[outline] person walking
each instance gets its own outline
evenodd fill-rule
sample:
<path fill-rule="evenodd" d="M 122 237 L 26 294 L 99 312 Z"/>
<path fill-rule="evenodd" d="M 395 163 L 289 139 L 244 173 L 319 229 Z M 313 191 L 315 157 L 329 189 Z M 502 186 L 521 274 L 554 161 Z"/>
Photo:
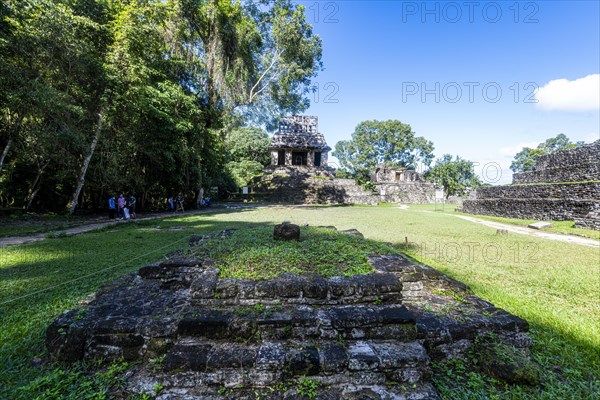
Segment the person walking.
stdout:
<path fill-rule="evenodd" d="M 180 210 L 183 212 L 184 212 L 184 197 L 182 193 L 180 191 L 176 199 L 176 212 Z"/>
<path fill-rule="evenodd" d="M 173 198 L 173 196 L 169 196 L 168 200 L 169 210 L 171 212 L 175 212 L 175 206 Z"/>
<path fill-rule="evenodd" d="M 117 213 L 118 219 L 122 220 L 124 217 L 124 209 L 126 205 L 126 201 L 123 195 L 124 194 L 120 194 L 118 199 L 117 202 L 118 210 L 117 208 Z"/>
<path fill-rule="evenodd" d="M 132 192 L 128 200 L 129 211 L 130 213 L 131 219 L 136 219 L 136 198 Z"/>
<path fill-rule="evenodd" d="M 115 214 L 116 208 L 115 199 L 114 195 L 111 195 L 108 201 L 109 213 L 109 219 L 113 220 L 114 218 L 115 220 Z"/>

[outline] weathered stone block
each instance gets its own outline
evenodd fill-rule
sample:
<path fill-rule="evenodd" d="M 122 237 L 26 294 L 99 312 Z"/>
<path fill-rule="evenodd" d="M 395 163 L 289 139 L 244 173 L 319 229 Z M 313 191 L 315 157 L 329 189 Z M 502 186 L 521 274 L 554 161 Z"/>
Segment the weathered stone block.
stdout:
<path fill-rule="evenodd" d="M 302 289 L 303 295 L 305 298 L 318 299 L 323 299 L 327 298 L 328 291 L 329 287 L 326 280 L 317 274 L 313 274 L 315 275 L 306 276 L 306 281 Z"/>
<path fill-rule="evenodd" d="M 552 223 L 541 221 L 527 225 L 530 228 L 539 230 L 549 228 L 553 226 Z"/>
<path fill-rule="evenodd" d="M 196 336 L 210 338 L 222 338 L 227 336 L 229 323 L 232 317 L 231 312 L 226 312 L 219 310 L 203 308 L 198 307 L 190 310 L 180 321 L 177 328 L 177 335 Z"/>
<path fill-rule="evenodd" d="M 86 330 L 83 323 L 78 323 L 76 318 L 80 310 L 72 310 L 62 315 L 53 322 L 48 328 L 46 332 L 46 345 L 53 359 L 69 362 L 72 362 L 83 359 L 86 337 Z"/>
<path fill-rule="evenodd" d="M 287 371 L 293 375 L 305 375 L 310 376 L 319 374 L 320 370 L 321 370 L 319 353 L 316 347 L 312 346 L 306 346 L 299 349 L 293 349 L 288 353 L 287 368 L 286 366 Z"/>
<path fill-rule="evenodd" d="M 281 370 L 287 361 L 286 354 L 283 347 L 282 343 L 263 342 L 258 351 L 256 361 L 256 366 L 258 370 Z"/>
<path fill-rule="evenodd" d="M 405 343 L 389 342 L 372 342 L 370 346 L 377 357 L 379 361 L 379 368 L 384 369 L 399 369 L 404 367 L 407 365 L 427 365 L 429 361 L 429 358 L 425 349 L 420 343 L 416 342 Z"/>
<path fill-rule="evenodd" d="M 214 297 L 217 286 L 219 271 L 215 269 L 207 269 L 201 273 L 199 277 L 192 282 L 191 287 L 191 293 L 193 299 L 206 299 Z"/>
<path fill-rule="evenodd" d="M 348 355 L 343 345 L 336 343 L 326 342 L 321 344 L 319 348 L 320 361 L 322 370 L 327 373 L 338 372 L 345 370 L 348 365 Z"/>
<path fill-rule="evenodd" d="M 198 344 L 194 345 L 176 345 L 167 355 L 163 363 L 163 370 L 166 371 L 182 370 L 191 371 L 206 371 L 208 356 L 212 346 L 207 344 Z"/>
<path fill-rule="evenodd" d="M 219 280 L 215 289 L 215 297 L 221 299 L 228 299 L 237 297 L 238 292 L 237 279 L 225 279 L 223 280 Z"/>
<path fill-rule="evenodd" d="M 301 277 L 297 275 L 289 273 L 284 273 L 277 277 L 274 282 L 275 290 L 277 296 L 285 298 L 302 297 L 302 290 L 305 284 L 305 280 Z"/>
<path fill-rule="evenodd" d="M 355 290 L 354 283 L 350 277 L 336 276 L 329 278 L 328 283 L 330 291 L 332 298 L 349 297 L 355 295 Z"/>
<path fill-rule="evenodd" d="M 278 240 L 289 241 L 293 240 L 298 241 L 300 240 L 300 227 L 297 225 L 284 222 L 284 223 L 276 225 L 275 224 L 273 236 L 274 240 Z"/>
<path fill-rule="evenodd" d="M 346 230 L 340 231 L 342 233 L 357 237 L 362 238 L 364 238 L 364 236 L 362 233 L 355 229 L 350 229 Z"/>
<path fill-rule="evenodd" d="M 242 280 L 237 280 L 237 286 L 240 299 L 254 299 L 255 295 L 256 281 L 246 279 Z"/>
<path fill-rule="evenodd" d="M 349 358 L 348 369 L 354 371 L 376 370 L 379 364 L 379 360 L 372 348 L 367 342 L 359 341 L 348 346 L 348 356 Z"/>

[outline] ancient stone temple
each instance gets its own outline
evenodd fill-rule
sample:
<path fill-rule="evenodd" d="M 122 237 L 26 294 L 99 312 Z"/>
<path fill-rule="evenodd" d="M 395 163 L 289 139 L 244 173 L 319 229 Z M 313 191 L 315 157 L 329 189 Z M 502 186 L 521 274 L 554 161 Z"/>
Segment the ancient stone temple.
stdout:
<path fill-rule="evenodd" d="M 318 117 L 294 115 L 282 119 L 269 147 L 272 164 L 265 169 L 265 174 L 252 183 L 251 200 L 302 204 L 368 204 L 375 205 L 379 202 L 404 203 L 433 203 L 435 190 L 432 183 L 424 182 L 420 174 L 411 170 L 391 170 L 384 168 L 379 168 L 373 177 L 375 190 L 358 185 L 354 179 L 340 179 L 335 177 L 335 169 L 327 165 L 329 148 L 323 134 L 318 131 Z"/>
<path fill-rule="evenodd" d="M 463 211 L 468 213 L 530 219 L 553 220 L 574 220 L 577 227 L 600 230 L 600 140 L 594 143 L 551 154 L 540 156 L 533 171 L 513 174 L 513 185 L 508 185 L 478 188 L 475 200 L 464 200 Z"/>
<path fill-rule="evenodd" d="M 280 122 L 279 129 L 274 135 L 269 150 L 271 154 L 271 167 L 323 167 L 327 165 L 328 157 L 328 153 L 331 149 L 327 144 L 323 136 L 318 130 L 318 118 L 315 116 L 294 115 L 283 118 Z"/>
<path fill-rule="evenodd" d="M 376 169 L 371 178 L 375 185 L 380 197 L 377 201 L 391 203 L 413 203 L 422 204 L 434 202 L 435 189 L 434 184 L 430 182 L 426 182 L 420 174 L 414 170 L 404 169 L 398 169 L 390 168 L 382 165 Z"/>

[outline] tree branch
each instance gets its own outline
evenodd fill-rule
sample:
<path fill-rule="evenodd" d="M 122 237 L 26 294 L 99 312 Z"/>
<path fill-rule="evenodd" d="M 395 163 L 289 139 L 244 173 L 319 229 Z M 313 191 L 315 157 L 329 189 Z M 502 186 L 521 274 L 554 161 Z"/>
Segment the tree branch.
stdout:
<path fill-rule="evenodd" d="M 271 69 L 273 69 L 275 65 L 279 59 L 281 52 L 276 51 L 273 58 L 272 62 L 259 78 L 252 88 L 250 92 L 249 99 L 249 103 L 252 103 L 254 99 L 262 92 L 263 92 L 268 85 L 278 74 L 274 75 L 269 78 L 265 85 L 256 92 L 254 92 L 255 90 Z"/>

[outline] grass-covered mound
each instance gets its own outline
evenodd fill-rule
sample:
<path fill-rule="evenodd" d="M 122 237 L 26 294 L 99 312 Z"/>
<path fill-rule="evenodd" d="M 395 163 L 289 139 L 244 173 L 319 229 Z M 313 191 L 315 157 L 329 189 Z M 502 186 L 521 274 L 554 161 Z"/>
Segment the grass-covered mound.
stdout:
<path fill-rule="evenodd" d="M 285 272 L 300 274 L 307 273 L 317 273 L 325 277 L 344 275 L 366 274 L 374 271 L 367 261 L 368 255 L 398 253 L 391 246 L 345 233 L 329 228 L 305 226 L 301 228 L 301 241 L 277 241 L 273 239 L 273 226 L 264 226 L 256 228 L 235 231 L 227 240 L 212 239 L 204 241 L 192 250 L 194 255 L 211 259 L 220 272 L 221 278 L 237 278 L 268 279 L 273 278 Z"/>

